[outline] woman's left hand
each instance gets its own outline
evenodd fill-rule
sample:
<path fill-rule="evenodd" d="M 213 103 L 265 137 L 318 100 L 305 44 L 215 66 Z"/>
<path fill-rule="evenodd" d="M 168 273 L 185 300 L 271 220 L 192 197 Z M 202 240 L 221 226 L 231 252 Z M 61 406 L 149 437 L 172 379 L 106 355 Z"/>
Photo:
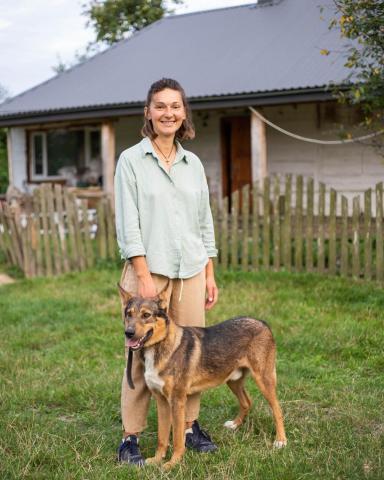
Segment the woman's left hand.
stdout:
<path fill-rule="evenodd" d="M 208 310 L 212 309 L 213 307 L 216 303 L 218 299 L 218 289 L 215 280 L 216 279 L 212 276 L 207 276 L 206 281 L 206 288 L 207 296 L 205 305 L 205 309 Z"/>

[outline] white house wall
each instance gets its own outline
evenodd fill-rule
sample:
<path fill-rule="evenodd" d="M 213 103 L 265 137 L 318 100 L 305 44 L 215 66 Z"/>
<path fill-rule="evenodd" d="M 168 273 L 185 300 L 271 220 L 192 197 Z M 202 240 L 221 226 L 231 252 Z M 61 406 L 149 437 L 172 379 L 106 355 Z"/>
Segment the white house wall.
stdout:
<path fill-rule="evenodd" d="M 21 190 L 25 190 L 27 176 L 26 178 L 27 160 L 26 137 L 26 133 L 24 128 L 16 127 L 14 128 L 10 128 L 8 132 L 8 146 L 10 150 L 9 156 L 10 158 L 9 167 L 10 179 L 10 184 L 12 184 Z"/>

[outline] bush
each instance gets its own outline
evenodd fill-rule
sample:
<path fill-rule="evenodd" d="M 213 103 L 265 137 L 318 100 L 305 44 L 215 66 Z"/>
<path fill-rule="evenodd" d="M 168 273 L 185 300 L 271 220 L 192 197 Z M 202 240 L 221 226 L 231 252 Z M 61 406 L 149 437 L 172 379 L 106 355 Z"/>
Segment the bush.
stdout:
<path fill-rule="evenodd" d="M 5 129 L 0 129 L 0 194 L 5 193 L 7 189 L 9 180 L 8 179 L 8 167 L 7 156 L 6 137 L 6 133 Z"/>

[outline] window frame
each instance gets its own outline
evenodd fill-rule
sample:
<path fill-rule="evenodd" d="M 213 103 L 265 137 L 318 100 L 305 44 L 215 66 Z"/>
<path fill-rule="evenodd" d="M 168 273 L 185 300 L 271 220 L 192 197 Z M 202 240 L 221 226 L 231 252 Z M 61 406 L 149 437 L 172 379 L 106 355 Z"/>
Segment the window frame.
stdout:
<path fill-rule="evenodd" d="M 65 177 L 58 175 L 48 175 L 48 161 L 49 161 L 47 153 L 47 132 L 58 129 L 59 127 L 56 128 L 51 128 L 35 130 L 29 132 L 29 140 L 28 142 L 30 154 L 30 160 L 29 177 L 31 182 L 57 181 L 61 181 L 65 180 Z M 81 130 L 84 132 L 84 153 L 85 165 L 89 167 L 91 160 L 91 132 L 98 131 L 100 135 L 100 157 L 102 157 L 102 143 L 101 126 L 79 126 L 74 128 L 67 128 L 66 131 Z M 42 137 L 43 156 L 43 174 L 36 174 L 35 139 L 38 135 Z"/>

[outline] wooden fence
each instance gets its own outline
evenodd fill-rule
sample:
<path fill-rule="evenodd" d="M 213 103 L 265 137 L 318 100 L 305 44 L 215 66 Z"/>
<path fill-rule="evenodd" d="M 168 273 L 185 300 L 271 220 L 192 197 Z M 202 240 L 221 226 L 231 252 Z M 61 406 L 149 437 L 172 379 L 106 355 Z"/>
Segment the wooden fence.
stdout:
<path fill-rule="evenodd" d="M 114 218 L 110 203 L 105 196 L 100 198 L 95 209 L 88 209 L 87 200 L 78 198 L 69 189 L 56 185 L 45 184 L 35 190 L 33 196 L 28 199 L 21 209 L 12 207 L 3 203 L 0 209 L 0 248 L 4 253 L 9 263 L 19 267 L 27 277 L 59 275 L 73 271 L 80 271 L 93 266 L 97 258 L 105 259 L 116 256 L 116 247 Z"/>
<path fill-rule="evenodd" d="M 316 184 L 312 178 L 305 179 L 301 176 L 287 175 L 283 177 L 267 177 L 262 184 L 247 186 L 221 201 L 211 199 L 219 256 L 216 262 L 224 269 L 291 271 L 304 272 L 315 272 L 384 281 L 383 210 L 383 184 L 379 183 L 376 188 L 365 191 L 362 202 L 358 196 L 350 200 L 322 184 Z M 107 198 L 101 199 L 94 211 L 88 209 L 85 201 L 77 199 L 67 190 L 58 186 L 46 185 L 36 189 L 26 213 L 16 216 L 6 204 L 0 210 L 0 249 L 4 251 L 9 262 L 20 267 L 28 277 L 60 274 L 93 266 L 96 258 L 116 258 L 117 254 L 113 211 Z"/>

